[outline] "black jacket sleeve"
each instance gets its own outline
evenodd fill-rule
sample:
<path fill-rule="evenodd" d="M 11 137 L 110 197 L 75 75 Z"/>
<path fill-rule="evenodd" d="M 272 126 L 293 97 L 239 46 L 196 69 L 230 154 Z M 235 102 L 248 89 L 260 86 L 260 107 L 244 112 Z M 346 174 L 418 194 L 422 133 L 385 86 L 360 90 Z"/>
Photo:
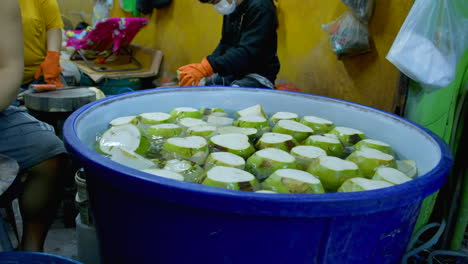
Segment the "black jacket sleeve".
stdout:
<path fill-rule="evenodd" d="M 215 71 L 221 75 L 238 75 L 259 72 L 259 67 L 267 67 L 267 64 L 272 60 L 272 56 L 276 58 L 277 40 L 276 31 L 277 23 L 276 11 L 271 8 L 263 8 L 259 6 L 248 7 L 243 13 L 238 15 L 239 24 L 234 23 L 225 17 L 223 23 L 223 38 L 215 51 L 207 58 Z M 236 30 L 240 30 L 238 40 L 231 41 L 233 37 L 227 34 L 236 35 Z"/>

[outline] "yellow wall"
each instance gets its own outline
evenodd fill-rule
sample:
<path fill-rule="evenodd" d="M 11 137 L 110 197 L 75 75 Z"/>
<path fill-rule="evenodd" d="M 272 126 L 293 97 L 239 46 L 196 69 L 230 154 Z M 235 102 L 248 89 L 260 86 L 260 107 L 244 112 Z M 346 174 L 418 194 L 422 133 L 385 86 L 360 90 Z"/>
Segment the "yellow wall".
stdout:
<path fill-rule="evenodd" d="M 281 70 L 277 79 L 292 82 L 306 92 L 349 100 L 391 111 L 398 86 L 399 72 L 384 58 L 390 47 L 412 4 L 413 0 L 377 0 L 373 19 L 370 24 L 373 51 L 367 54 L 339 61 L 331 50 L 328 34 L 322 31 L 321 25 L 333 21 L 347 9 L 340 0 L 278 0 L 280 26 L 278 30 L 279 46 L 278 52 L 281 63 Z M 150 24 L 140 32 L 134 41 L 135 43 L 162 50 L 164 54 L 162 72 L 164 76 L 173 76 L 178 67 L 189 63 L 198 62 L 205 56 L 211 53 L 219 41 L 222 19 L 210 5 L 201 4 L 196 0 L 174 0 L 169 8 L 154 11 L 150 17 Z M 112 16 L 132 16 L 120 9 L 119 1 L 115 0 Z"/>

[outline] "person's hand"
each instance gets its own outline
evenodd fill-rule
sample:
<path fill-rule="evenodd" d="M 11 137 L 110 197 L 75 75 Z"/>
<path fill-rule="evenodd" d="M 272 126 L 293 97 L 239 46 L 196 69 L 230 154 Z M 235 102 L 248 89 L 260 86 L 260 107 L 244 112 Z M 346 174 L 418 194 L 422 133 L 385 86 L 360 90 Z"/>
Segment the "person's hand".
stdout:
<path fill-rule="evenodd" d="M 180 73 L 179 78 L 179 82 L 181 86 L 197 86 L 202 78 L 211 76 L 214 72 L 213 68 L 209 62 L 206 58 L 204 58 L 201 63 L 190 64 L 179 68 L 178 70 Z"/>
<path fill-rule="evenodd" d="M 44 79 L 47 84 L 53 84 L 59 87 L 63 87 L 64 86 L 61 80 L 61 76 L 60 73 L 63 69 L 60 65 L 60 53 L 55 51 L 48 51 L 45 59 L 40 65 L 40 66 L 36 72 L 34 77 L 36 79 L 43 75 Z"/>

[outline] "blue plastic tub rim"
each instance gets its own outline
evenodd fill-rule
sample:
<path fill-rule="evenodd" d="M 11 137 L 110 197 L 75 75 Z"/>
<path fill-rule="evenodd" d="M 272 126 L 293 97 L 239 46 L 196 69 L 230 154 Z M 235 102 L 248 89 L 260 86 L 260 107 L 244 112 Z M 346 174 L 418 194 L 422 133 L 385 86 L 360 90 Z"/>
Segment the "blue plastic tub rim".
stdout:
<path fill-rule="evenodd" d="M 66 146 L 70 153 L 87 167 L 97 169 L 102 166 L 113 172 L 111 177 L 107 175 L 102 175 L 112 181 L 108 183 L 117 186 L 128 186 L 133 183 L 138 189 L 138 194 L 153 198 L 157 197 L 170 202 L 199 208 L 245 214 L 299 217 L 313 216 L 348 215 L 355 209 L 357 215 L 361 211 L 368 213 L 386 210 L 414 203 L 419 203 L 426 197 L 438 190 L 446 180 L 453 161 L 453 156 L 447 144 L 439 137 L 429 130 L 411 121 L 389 112 L 365 105 L 344 100 L 299 92 L 278 90 L 267 90 L 271 93 L 295 94 L 299 96 L 316 97 L 378 112 L 413 126 L 426 133 L 429 138 L 436 142 L 441 151 L 441 158 L 439 162 L 432 170 L 407 183 L 381 189 L 361 192 L 313 194 L 272 194 L 244 192 L 213 187 L 193 183 L 181 182 L 160 177 L 154 177 L 141 171 L 117 163 L 98 153 L 82 142 L 78 137 L 75 127 L 82 114 L 101 104 L 108 104 L 139 93 L 170 92 L 181 90 L 230 90 L 234 89 L 243 90 L 247 89 L 260 91 L 264 93 L 267 89 L 236 87 L 192 87 L 188 88 L 174 87 L 135 91 L 113 96 L 90 103 L 78 109 L 67 118 L 63 128 L 63 133 Z M 153 190 L 158 187 L 158 194 Z M 273 212 L 271 208 L 277 208 Z"/>

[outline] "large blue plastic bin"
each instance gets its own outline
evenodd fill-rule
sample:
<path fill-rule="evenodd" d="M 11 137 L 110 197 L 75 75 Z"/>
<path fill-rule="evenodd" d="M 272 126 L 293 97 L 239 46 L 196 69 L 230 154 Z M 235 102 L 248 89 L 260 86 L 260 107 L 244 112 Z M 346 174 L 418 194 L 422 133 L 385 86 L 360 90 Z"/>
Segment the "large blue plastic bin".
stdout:
<path fill-rule="evenodd" d="M 425 129 L 394 115 L 372 108 L 344 101 L 307 94 L 261 89 L 208 87 L 145 90 L 112 97 L 82 107 L 68 118 L 64 127 L 64 137 L 69 152 L 85 167 L 90 197 L 100 244 L 102 259 L 106 264 L 128 263 L 149 264 L 179 264 L 191 263 L 218 264 L 283 263 L 287 264 L 338 263 L 399 263 L 413 229 L 423 199 L 440 188 L 444 182 L 451 166 L 452 158 L 447 146 L 438 138 Z M 370 138 L 381 140 L 392 145 L 401 159 L 410 158 L 416 160 L 421 176 L 413 181 L 398 186 L 367 192 L 304 195 L 298 194 L 264 194 L 228 190 L 156 177 L 116 163 L 94 151 L 92 146 L 97 134 L 105 130 L 110 120 L 117 117 L 155 111 L 168 112 L 174 108 L 182 106 L 203 107 L 222 107 L 229 111 L 237 110 L 260 103 L 270 115 L 278 111 L 288 111 L 304 115 L 314 115 L 333 120 L 338 125 L 351 127 L 365 131 Z"/>
<path fill-rule="evenodd" d="M 82 264 L 82 263 L 71 259 L 55 255 L 45 253 L 31 252 L 0 252 L 0 264 Z"/>

